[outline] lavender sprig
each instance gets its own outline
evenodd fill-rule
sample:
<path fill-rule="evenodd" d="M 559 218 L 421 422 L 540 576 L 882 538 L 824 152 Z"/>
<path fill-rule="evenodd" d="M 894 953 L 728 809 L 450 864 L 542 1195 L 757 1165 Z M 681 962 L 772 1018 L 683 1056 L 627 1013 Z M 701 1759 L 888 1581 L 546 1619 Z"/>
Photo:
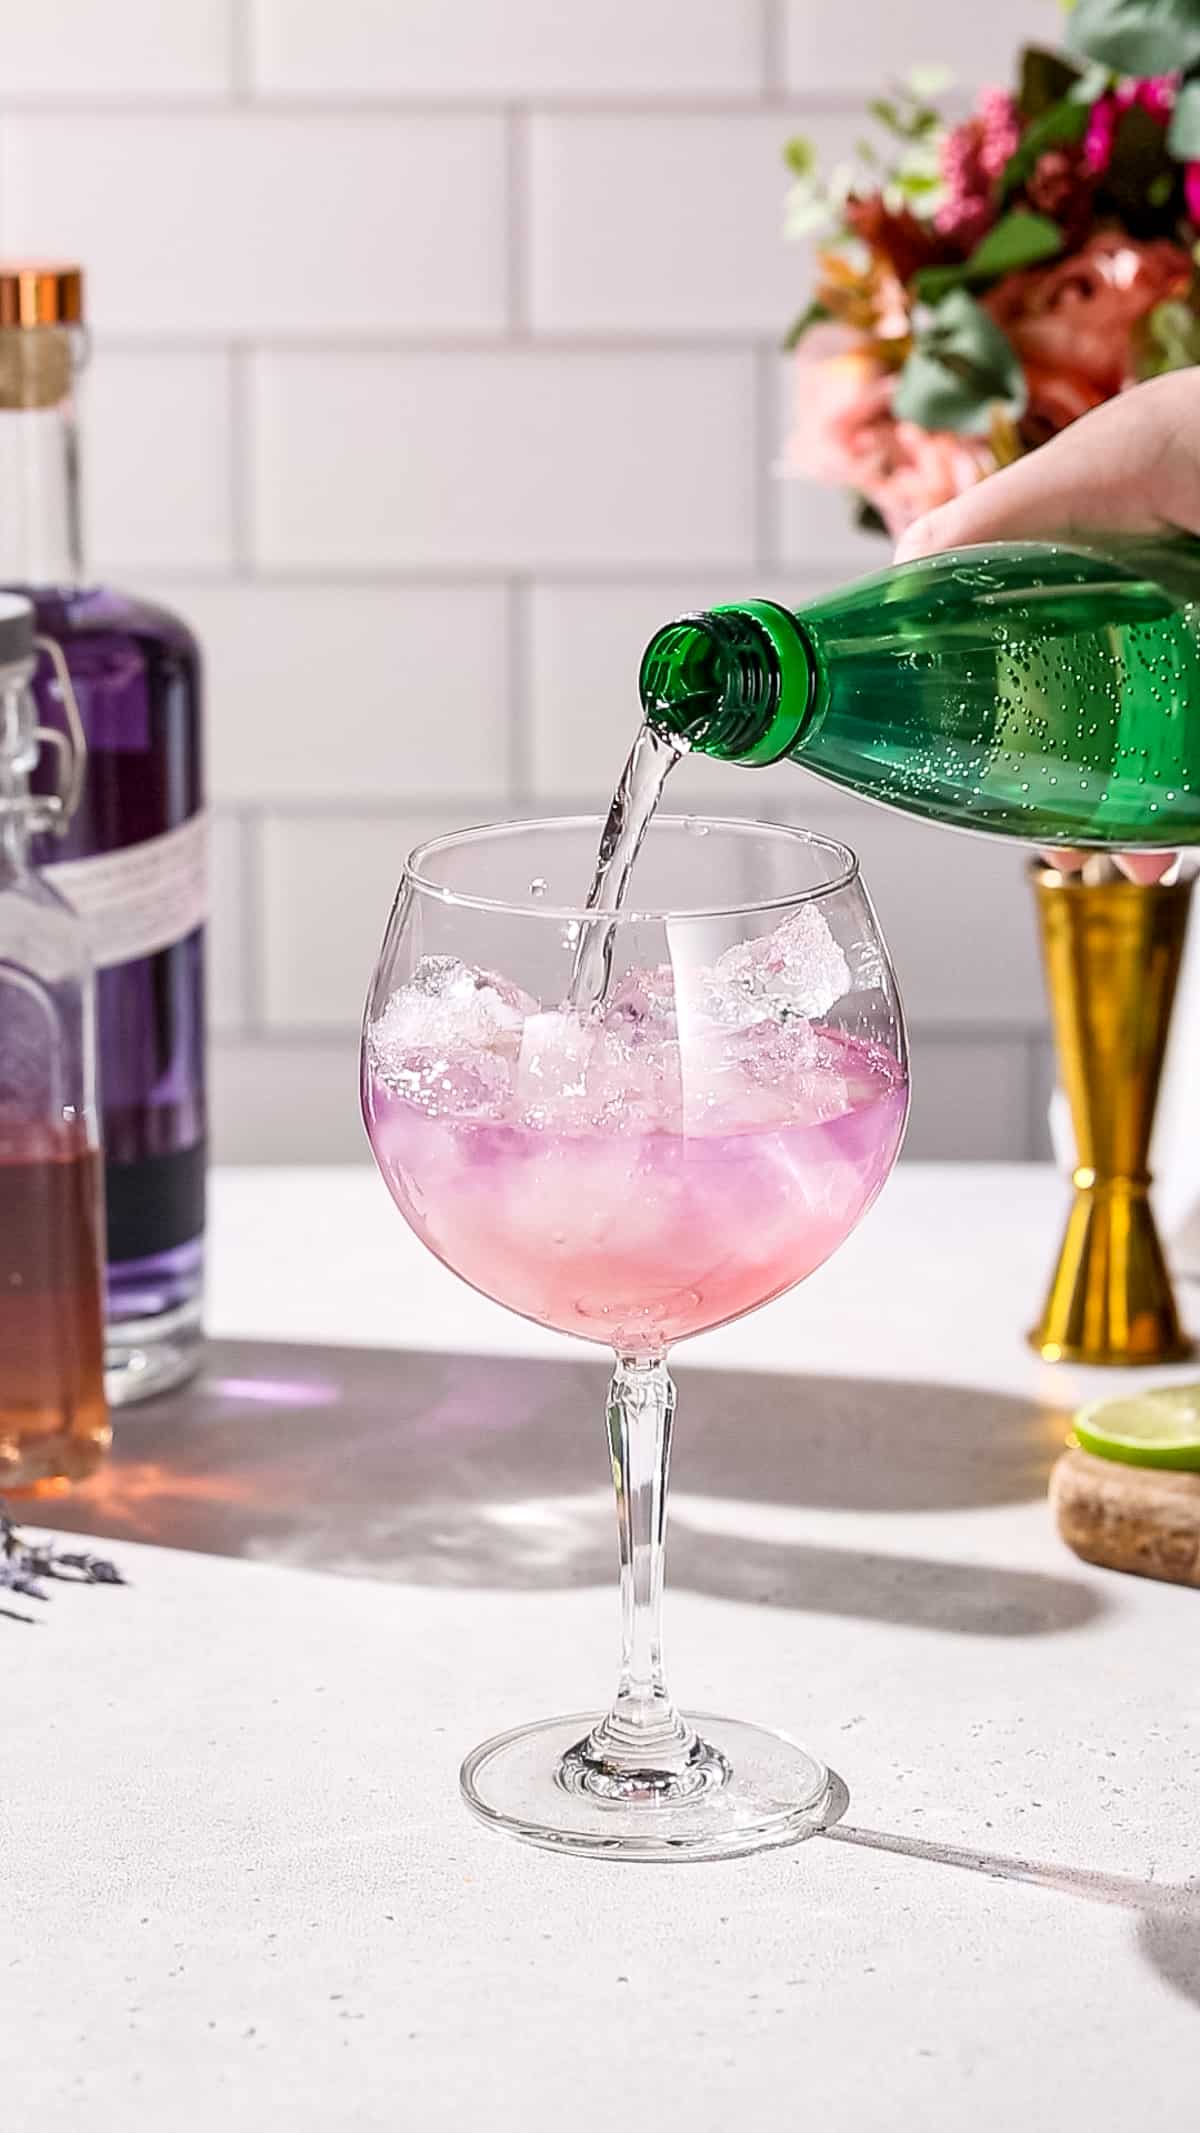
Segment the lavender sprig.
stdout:
<path fill-rule="evenodd" d="M 18 1531 L 4 1506 L 0 1502 L 0 1588 L 41 1602 L 49 1598 L 41 1581 L 52 1580 L 80 1583 L 120 1585 L 126 1582 L 118 1567 L 110 1561 L 87 1552 L 60 1550 L 52 1540 L 33 1541 Z M 0 1610 L 11 1618 L 28 1623 L 35 1618 L 10 1610 Z"/>

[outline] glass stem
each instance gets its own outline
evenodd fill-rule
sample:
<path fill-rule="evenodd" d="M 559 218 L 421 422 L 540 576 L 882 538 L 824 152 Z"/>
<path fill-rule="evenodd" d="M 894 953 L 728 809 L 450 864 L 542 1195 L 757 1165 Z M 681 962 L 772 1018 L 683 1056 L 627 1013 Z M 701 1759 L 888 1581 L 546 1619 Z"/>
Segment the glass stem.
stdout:
<path fill-rule="evenodd" d="M 616 1775 L 675 1778 L 695 1759 L 698 1739 L 671 1703 L 664 1681 L 661 1620 L 669 1463 L 676 1388 L 662 1361 L 620 1358 L 612 1378 L 607 1407 L 607 1427 L 617 1502 L 622 1622 L 622 1660 L 618 1692 L 613 1707 L 588 1740 L 586 1754 Z"/>

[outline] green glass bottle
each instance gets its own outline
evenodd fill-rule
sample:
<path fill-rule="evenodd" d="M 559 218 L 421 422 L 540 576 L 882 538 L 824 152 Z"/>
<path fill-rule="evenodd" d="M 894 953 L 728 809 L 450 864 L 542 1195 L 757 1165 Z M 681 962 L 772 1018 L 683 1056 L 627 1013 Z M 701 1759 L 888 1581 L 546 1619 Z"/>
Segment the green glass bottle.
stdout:
<path fill-rule="evenodd" d="M 837 785 L 929 820 L 1047 845 L 1156 849 L 1200 843 L 1200 541 L 1167 536 L 1080 543 L 1007 543 L 961 549 L 895 567 L 795 611 L 757 600 L 686 617 L 658 631 L 644 655 L 639 681 L 649 725 L 721 760 L 751 765 L 790 759 Z"/>

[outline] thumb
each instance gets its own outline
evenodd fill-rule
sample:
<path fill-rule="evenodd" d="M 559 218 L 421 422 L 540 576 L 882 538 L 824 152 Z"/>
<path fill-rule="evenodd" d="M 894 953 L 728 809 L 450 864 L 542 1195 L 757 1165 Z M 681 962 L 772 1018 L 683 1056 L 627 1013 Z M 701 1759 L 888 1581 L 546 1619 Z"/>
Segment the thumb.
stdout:
<path fill-rule="evenodd" d="M 1076 515 L 1091 516 L 1086 488 L 1068 455 L 1058 454 L 1049 446 L 967 488 L 962 493 L 916 519 L 898 542 L 895 561 L 910 561 L 942 550 L 1001 540 L 1036 540 L 1064 533 Z"/>
<path fill-rule="evenodd" d="M 964 543 L 971 538 L 955 532 L 955 521 L 962 515 L 956 511 L 956 503 L 952 503 L 921 515 L 904 532 L 895 547 L 894 562 L 899 563 L 915 560 Z"/>

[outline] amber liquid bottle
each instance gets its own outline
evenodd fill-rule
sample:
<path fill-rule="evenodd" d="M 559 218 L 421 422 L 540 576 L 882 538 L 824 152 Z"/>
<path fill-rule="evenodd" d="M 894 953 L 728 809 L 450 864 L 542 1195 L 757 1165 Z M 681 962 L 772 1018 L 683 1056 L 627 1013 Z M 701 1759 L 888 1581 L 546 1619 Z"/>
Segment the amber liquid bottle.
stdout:
<path fill-rule="evenodd" d="M 95 971 L 107 1235 L 107 1387 L 113 1406 L 158 1395 L 189 1376 L 200 1362 L 206 1180 L 204 964 L 205 864 L 199 650 L 180 618 L 92 578 L 83 555 L 77 392 L 86 354 L 83 275 L 76 266 L 0 262 L 0 586 L 30 599 L 41 639 L 56 646 L 69 674 L 87 742 L 88 776 L 65 834 L 36 844 L 34 860 L 86 921 Z M 51 657 L 43 652 L 32 685 L 42 725 L 62 728 L 62 690 Z M 33 781 L 40 788 L 50 767 L 44 755 Z"/>
<path fill-rule="evenodd" d="M 110 1442 L 104 1379 L 102 1178 L 94 1092 L 95 1058 L 93 984 L 84 928 L 78 916 L 30 863 L 34 838 L 65 825 L 78 794 L 82 756 L 75 745 L 58 751 L 59 787 L 43 796 L 29 791 L 40 739 L 30 687 L 36 656 L 33 609 L 24 598 L 0 594 L 0 1495 L 52 1493 L 92 1473 Z"/>

